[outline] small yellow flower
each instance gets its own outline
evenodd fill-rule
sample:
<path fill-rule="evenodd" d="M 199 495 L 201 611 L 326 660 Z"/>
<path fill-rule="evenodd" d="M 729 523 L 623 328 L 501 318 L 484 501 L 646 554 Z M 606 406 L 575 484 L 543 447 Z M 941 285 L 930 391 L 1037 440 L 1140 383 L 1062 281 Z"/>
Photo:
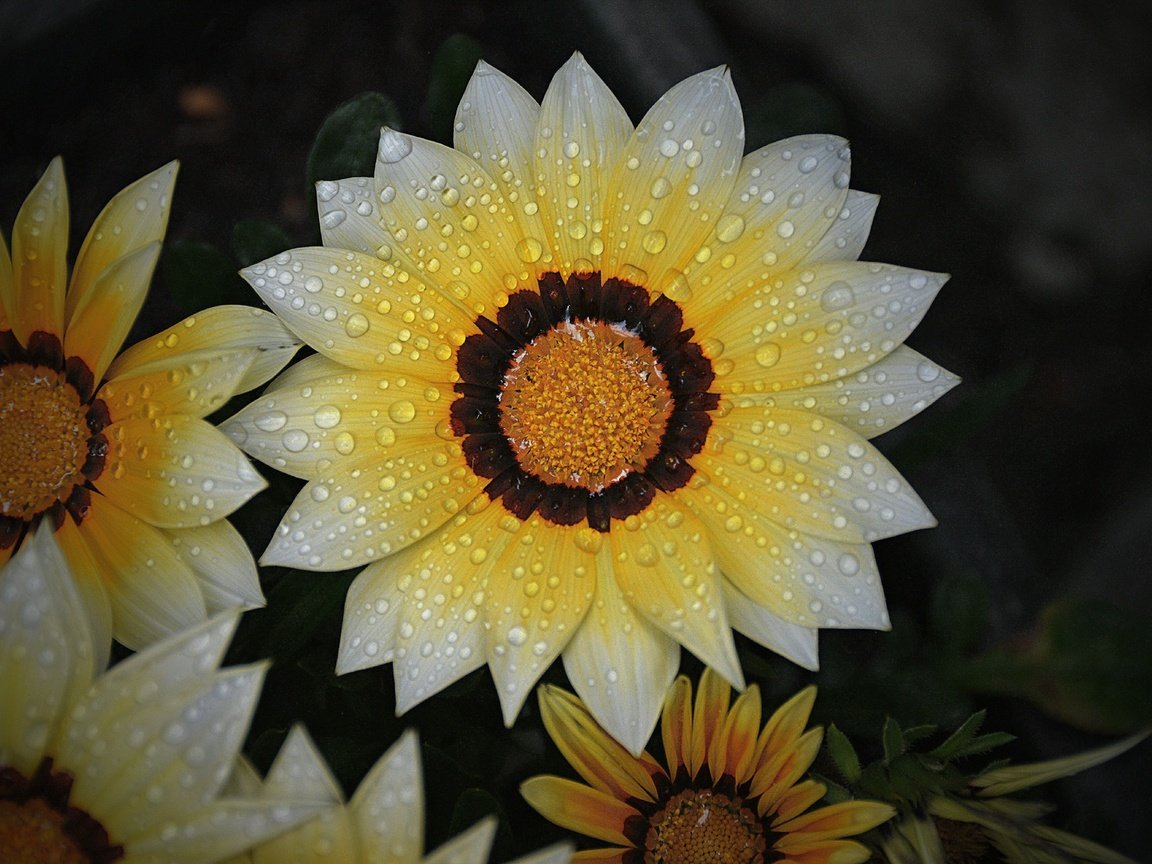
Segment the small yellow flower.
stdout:
<path fill-rule="evenodd" d="M 262 784 L 249 764 L 243 763 L 234 780 L 237 786 L 251 794 L 274 798 L 301 798 L 329 802 L 330 806 L 318 819 L 258 846 L 237 862 L 256 864 L 368 864 L 373 861 L 394 864 L 449 864 L 456 862 L 478 864 L 487 860 L 497 825 L 486 819 L 424 858 L 423 851 L 424 803 L 417 734 L 410 730 L 380 758 L 361 783 L 347 805 L 336 780 L 303 727 L 294 727 Z M 568 864 L 572 850 L 561 844 L 517 860 L 514 864 Z"/>
<path fill-rule="evenodd" d="M 753 684 L 730 706 L 730 686 L 710 670 L 705 670 L 694 706 L 691 683 L 682 675 L 674 683 L 664 706 L 661 724 L 666 765 L 644 752 L 635 758 L 601 728 L 578 698 L 550 685 L 540 688 L 539 699 L 546 728 L 566 759 L 589 785 L 551 775 L 532 777 L 520 787 L 525 799 L 548 819 L 570 830 L 612 843 L 613 847 L 579 852 L 574 860 L 613 864 L 691 864 L 708 861 L 729 864 L 767 864 L 772 861 L 799 864 L 847 864 L 868 860 L 866 847 L 844 838 L 863 833 L 888 819 L 896 812 L 890 805 L 867 801 L 850 801 L 810 810 L 827 791 L 820 782 L 803 780 L 823 741 L 820 727 L 805 731 L 816 690 L 807 687 L 778 709 L 762 729 L 759 689 Z"/>
<path fill-rule="evenodd" d="M 177 165 L 172 162 L 136 182 L 111 199 L 88 233 L 68 278 L 69 212 L 62 163 L 56 158 L 21 207 L 13 228 L 12 253 L 0 238 L 0 565 L 9 558 L 38 523 L 52 526 L 76 576 L 102 657 L 112 637 L 134 649 L 193 624 L 224 607 L 264 605 L 254 564 L 243 540 L 224 518 L 265 485 L 233 442 L 203 419 L 233 395 L 266 382 L 287 363 L 300 344 L 270 313 L 239 306 L 211 308 L 117 355 L 144 300 L 166 228 Z"/>
<path fill-rule="evenodd" d="M 849 190 L 847 142 L 825 134 L 792 138 L 745 155 L 741 109 L 726 68 L 708 70 L 673 86 L 635 128 L 611 92 L 577 53 L 556 75 L 541 104 L 499 71 L 480 63 L 458 107 L 454 149 L 385 128 L 373 176 L 317 184 L 324 248 L 293 249 L 243 273 L 261 296 L 318 353 L 288 371 L 224 427 L 249 454 L 307 481 L 261 560 L 316 571 L 366 566 L 347 596 L 338 672 L 394 662 L 398 709 L 401 713 L 482 664 L 490 666 L 509 725 L 543 671 L 561 654 L 569 679 L 597 719 L 636 753 L 648 738 L 684 647 L 742 687 L 733 628 L 807 667 L 816 667 L 818 627 L 889 627 L 870 541 L 934 524 L 924 504 L 867 439 L 904 421 L 953 386 L 955 378 L 903 344 L 945 279 L 938 274 L 858 261 L 877 198 Z"/>
<path fill-rule="evenodd" d="M 0 570 L 0 840 L 0 859 L 7 864 L 212 864 L 318 814 L 324 803 L 304 796 L 230 797 L 220 793 L 232 770 L 258 698 L 267 664 L 218 669 L 238 619 L 238 610 L 227 610 L 179 635 L 160 641 L 105 673 L 95 660 L 99 651 L 65 558 L 50 530 L 41 525 Z"/>

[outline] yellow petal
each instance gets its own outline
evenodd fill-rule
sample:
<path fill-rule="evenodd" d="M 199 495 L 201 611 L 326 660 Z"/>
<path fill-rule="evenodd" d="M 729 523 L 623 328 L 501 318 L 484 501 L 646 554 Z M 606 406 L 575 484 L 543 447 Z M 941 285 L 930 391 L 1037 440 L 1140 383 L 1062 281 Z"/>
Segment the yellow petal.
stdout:
<path fill-rule="evenodd" d="M 56 539 L 67 560 L 68 567 L 74 578 L 74 582 L 81 596 L 95 647 L 95 669 L 101 672 L 108 667 L 112 642 L 113 624 L 111 603 L 101 570 L 80 534 L 80 529 L 72 519 L 64 519 L 56 532 Z"/>
<path fill-rule="evenodd" d="M 823 798 L 827 791 L 824 784 L 809 779 L 793 785 L 780 799 L 775 809 L 775 818 L 780 821 L 791 819 L 807 810 Z"/>
<path fill-rule="evenodd" d="M 171 198 L 179 165 L 174 160 L 131 184 L 112 198 L 92 225 L 77 256 L 67 300 L 67 315 L 69 331 L 85 313 L 80 310 L 91 302 L 89 296 L 107 269 L 112 265 L 163 239 L 171 209 Z M 116 341 L 118 346 L 126 334 L 126 330 Z M 133 313 L 124 327 L 130 326 Z M 140 292 L 146 293 L 146 283 Z M 101 376 L 97 373 L 95 377 L 98 382 Z"/>
<path fill-rule="evenodd" d="M 678 644 L 638 613 L 624 597 L 615 579 L 604 575 L 610 572 L 610 547 L 596 531 L 586 527 L 578 530 L 584 542 L 600 546 L 597 555 L 599 573 L 592 605 L 563 654 L 564 668 L 578 695 L 599 724 L 634 755 L 641 754 L 650 737 L 663 703 L 664 695 L 679 666 L 680 649 Z"/>
<path fill-rule="evenodd" d="M 697 312 L 706 316 L 731 314 L 731 300 L 753 285 L 761 284 L 797 266 L 834 224 L 847 195 L 849 154 L 845 140 L 829 135 L 804 135 L 771 144 L 744 157 L 732 193 L 710 237 L 701 245 L 694 261 L 686 269 L 686 281 L 690 283 Z"/>
<path fill-rule="evenodd" d="M 779 761 L 781 755 L 792 751 L 801 737 L 807 724 L 817 693 L 815 686 L 809 686 L 801 690 L 776 710 L 770 718 L 761 732 L 757 747 L 755 773 L 765 772 L 766 777 L 754 777 L 753 785 L 765 788 L 775 779 L 775 775 L 766 776 L 774 761 Z"/>
<path fill-rule="evenodd" d="M 112 421 L 134 418 L 153 418 L 162 414 L 184 414 L 202 418 L 221 407 L 237 392 L 260 353 L 258 349 L 252 348 L 226 353 L 213 349 L 188 352 L 172 359 L 170 363 L 152 365 L 145 370 L 132 370 L 106 382 L 97 393 L 97 397 L 106 403 Z"/>
<path fill-rule="evenodd" d="M 431 437 L 408 446 L 387 449 L 368 447 L 353 461 L 332 465 L 321 472 L 297 495 L 261 558 L 261 563 L 329 571 L 347 569 L 392 554 L 432 534 L 480 493 L 482 483 L 469 469 L 457 443 Z"/>
<path fill-rule="evenodd" d="M 96 487 L 120 508 L 153 525 L 169 528 L 183 528 L 206 525 L 224 518 L 267 485 L 236 446 L 206 421 L 184 415 L 155 419 L 131 418 L 107 427 L 103 432 L 109 444 L 104 471 L 95 481 Z"/>
<path fill-rule="evenodd" d="M 731 696 L 730 685 L 710 669 L 706 669 L 701 677 L 693 710 L 690 736 L 691 748 L 688 766 L 690 776 L 694 777 L 701 768 L 707 764 L 712 742 L 721 734 L 726 719 Z"/>
<path fill-rule="evenodd" d="M 501 521 L 509 538 L 498 556 L 489 549 L 488 577 L 484 610 L 487 660 L 501 700 L 506 726 L 512 724 L 539 677 L 567 645 L 587 614 L 599 577 L 596 558 L 576 542 L 580 528 L 553 525 L 535 514 L 523 523 L 511 516 Z"/>
<path fill-rule="evenodd" d="M 815 671 L 819 668 L 818 655 L 818 630 L 789 623 L 740 592 L 729 580 L 725 579 L 723 585 L 726 610 L 733 629 L 806 669 Z"/>
<path fill-rule="evenodd" d="M 313 247 L 294 249 L 242 271 L 244 277 L 294 332 L 323 354 L 340 363 L 362 370 L 387 370 L 381 381 L 411 376 L 437 387 L 456 380 L 455 350 L 473 330 L 474 313 L 466 312 L 457 300 L 388 263 L 359 253 Z M 489 305 L 478 304 L 477 311 L 492 311 Z"/>
<path fill-rule="evenodd" d="M 204 620 L 207 614 L 204 600 L 192 571 L 178 557 L 159 530 L 115 506 L 102 495 L 94 494 L 91 498 L 90 508 L 80 525 L 80 533 L 104 577 L 112 609 L 114 638 L 129 648 L 136 649 Z"/>
<path fill-rule="evenodd" d="M 773 813 L 783 798 L 810 768 L 820 749 L 823 733 L 821 728 L 816 727 L 802 734 L 791 746 L 775 748 L 771 747 L 758 750 L 757 761 L 750 790 L 750 795 L 760 795 L 759 810 L 762 815 Z"/>
<path fill-rule="evenodd" d="M 659 492 L 644 512 L 628 519 L 609 533 L 613 559 L 613 574 L 627 602 L 640 614 L 709 665 L 717 668 L 727 680 L 742 688 L 743 680 L 719 589 L 719 581 L 703 525 L 672 497 Z"/>
<path fill-rule="evenodd" d="M 890 354 L 852 374 L 791 390 L 742 394 L 739 402 L 815 412 L 842 424 L 870 439 L 897 426 L 926 408 L 958 384 L 959 378 L 904 344 Z"/>
<path fill-rule="evenodd" d="M 87 365 L 98 383 L 130 330 L 147 294 L 153 272 L 160 253 L 160 242 L 155 241 L 115 260 L 96 277 L 75 307 L 64 340 L 65 357 L 79 356 Z"/>
<path fill-rule="evenodd" d="M 693 761 L 691 750 L 693 724 L 692 719 L 692 684 L 686 676 L 681 675 L 677 677 L 668 690 L 661 718 L 661 735 L 669 773 L 674 780 L 682 767 L 686 770 Z"/>
<path fill-rule="evenodd" d="M 608 199 L 610 177 L 633 130 L 630 121 L 614 95 L 578 52 L 557 71 L 542 101 L 535 137 L 535 179 L 540 207 L 557 268 L 562 274 L 599 270 L 604 243 L 601 234 L 606 213 L 612 203 Z"/>
<path fill-rule="evenodd" d="M 865 832 L 890 819 L 896 812 L 892 806 L 884 803 L 860 800 L 842 802 L 817 809 L 785 821 L 773 823 L 773 831 L 787 835 L 778 842 L 778 848 L 800 847 L 804 844 L 820 840 L 836 839 Z"/>
<path fill-rule="evenodd" d="M 13 333 L 26 348 L 32 332 L 40 331 L 62 338 L 64 334 L 64 317 L 67 282 L 67 248 L 69 236 L 68 197 L 61 158 L 55 157 L 25 201 L 16 218 L 12 232 L 13 301 L 10 311 Z"/>
<path fill-rule="evenodd" d="M 512 215 L 521 226 L 524 237 L 545 238 L 543 223 L 536 200 L 534 177 L 534 152 L 535 132 L 540 109 L 536 101 L 516 82 L 484 61 L 479 61 L 458 106 L 454 126 L 454 146 L 480 164 L 497 183 Z M 535 263 L 538 272 L 548 262 L 549 254 Z"/>
<path fill-rule="evenodd" d="M 519 287 L 535 287 L 534 260 L 520 252 L 531 244 L 540 245 L 542 237 L 525 237 L 522 223 L 512 214 L 516 206 L 505 200 L 498 184 L 470 157 L 452 148 L 386 128 L 382 131 L 376 164 L 377 202 L 381 223 L 389 232 L 392 242 L 418 269 L 419 278 L 450 291 L 454 285 L 470 289 L 473 301 L 487 306 Z"/>
<path fill-rule="evenodd" d="M 847 376 L 884 358 L 904 341 L 923 317 L 947 276 L 898 267 L 856 261 L 823 263 L 775 275 L 767 272 L 728 292 L 714 292 L 726 300 L 709 308 L 701 304 L 685 305 L 686 321 L 723 349 L 710 351 L 717 377 L 713 388 L 734 398 L 801 388 Z"/>
<path fill-rule="evenodd" d="M 579 698 L 552 685 L 544 685 L 537 690 L 541 716 L 549 735 L 569 763 L 585 781 L 597 789 L 621 801 L 631 799 L 656 801 L 656 788 L 652 777 L 664 773 L 656 762 L 645 752 L 639 757 L 634 756 L 603 730 Z"/>
<path fill-rule="evenodd" d="M 245 392 L 266 383 L 289 362 L 301 345 L 276 316 L 263 309 L 240 305 L 224 305 L 210 308 L 189 317 L 156 335 L 135 344 L 116 357 L 106 375 L 111 379 L 161 370 L 180 369 L 186 364 L 204 361 L 214 354 L 229 356 L 255 349 L 256 355 L 235 388 L 235 392 Z"/>
<path fill-rule="evenodd" d="M 577 833 L 610 842 L 632 845 L 624 832 L 627 821 L 640 815 L 633 807 L 605 793 L 568 779 L 549 775 L 540 775 L 526 780 L 520 787 L 521 794 L 531 806 L 553 823 Z"/>
<path fill-rule="evenodd" d="M 854 841 L 836 840 L 814 842 L 795 849 L 790 846 L 787 850 L 778 852 L 780 864 L 860 864 L 872 860 L 872 854 L 868 848 Z M 917 864 L 935 864 L 935 862 L 917 860 Z M 782 849 L 783 843 L 777 842 L 776 849 Z"/>
<path fill-rule="evenodd" d="M 713 779 L 717 779 L 725 775 L 731 776 L 738 785 L 750 778 L 753 759 L 760 730 L 761 710 L 761 698 L 758 686 L 753 684 L 733 703 L 720 731 L 711 741 L 708 750 L 708 761 Z"/>
<path fill-rule="evenodd" d="M 730 523 L 740 529 L 766 518 L 788 529 L 847 544 L 859 544 L 934 525 L 936 521 L 908 483 L 873 445 L 841 425 L 808 412 L 752 407 L 733 408 L 722 416 L 715 416 L 705 449 L 692 459 L 700 477 L 695 481 L 706 480 L 713 486 L 695 498 L 698 504 L 710 496 L 731 510 L 709 517 L 713 524 L 723 518 L 726 539 Z"/>
<path fill-rule="evenodd" d="M 690 77 L 673 86 L 648 111 L 617 160 L 610 185 L 606 215 L 604 274 L 622 276 L 681 301 L 682 272 L 714 229 L 732 191 L 743 150 L 744 133 L 741 109 L 727 67 L 718 67 Z"/>
<path fill-rule="evenodd" d="M 352 798 L 350 805 L 364 860 L 395 861 L 418 861 L 422 855 L 424 814 L 423 788 L 418 739 L 414 731 L 409 730 L 382 756 L 361 782 Z"/>

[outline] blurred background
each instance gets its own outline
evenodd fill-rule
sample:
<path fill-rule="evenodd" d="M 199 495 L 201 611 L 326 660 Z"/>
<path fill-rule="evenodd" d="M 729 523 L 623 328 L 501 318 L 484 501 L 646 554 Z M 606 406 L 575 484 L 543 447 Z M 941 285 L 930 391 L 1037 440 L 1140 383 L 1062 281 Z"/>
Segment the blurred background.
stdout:
<path fill-rule="evenodd" d="M 1152 723 L 1152 450 L 1146 425 L 1152 334 L 1152 114 L 1149 110 L 1148 13 L 1129 6 L 1062 0 L 852 3 L 829 0 L 559 0 L 492 2 L 310 0 L 141 4 L 127 0 L 0 2 L 0 229 L 8 236 L 15 213 L 53 155 L 63 154 L 72 206 L 73 252 L 105 201 L 129 182 L 175 157 L 182 162 L 164 257 L 133 342 L 213 302 L 259 302 L 234 275 L 238 265 L 318 239 L 310 183 L 333 160 L 312 143 L 332 111 L 368 90 L 385 96 L 369 102 L 392 126 L 448 143 L 455 106 L 476 58 L 482 56 L 541 98 L 556 67 L 580 49 L 636 121 L 665 89 L 693 72 L 726 62 L 743 102 L 749 149 L 792 134 L 821 131 L 844 135 L 853 144 L 853 187 L 883 196 L 864 258 L 950 272 L 953 277 L 908 343 L 965 379 L 931 410 L 877 441 L 933 510 L 941 526 L 876 545 L 895 627 L 892 633 L 834 632 L 821 635 L 823 670 L 814 676 L 741 641 L 744 666 L 771 698 L 783 698 L 810 679 L 822 685 L 817 720 L 836 722 L 873 759 L 883 717 L 955 726 L 976 708 L 989 708 L 985 728 L 1018 736 L 1005 753 L 1022 762 L 1073 753 Z M 562 835 L 519 802 L 515 786 L 530 773 L 565 771 L 530 704 L 512 733 L 503 733 L 487 672 L 477 672 L 398 721 L 391 714 L 391 673 L 386 667 L 336 679 L 331 672 L 343 595 L 352 574 L 304 574 L 271 568 L 263 573 L 270 609 L 248 615 L 232 653 L 237 660 L 269 655 L 277 660 L 249 741 L 249 753 L 264 768 L 293 720 L 305 720 L 348 791 L 406 725 L 419 726 L 425 746 L 430 848 L 484 811 L 501 813 L 504 857 Z M 1148 742 L 1111 764 L 1044 789 L 1058 809 L 1053 822 L 1146 861 L 1152 746 Z M 259 554 L 297 486 L 282 476 L 233 519 Z M 565 682 L 558 667 L 545 680 Z"/>

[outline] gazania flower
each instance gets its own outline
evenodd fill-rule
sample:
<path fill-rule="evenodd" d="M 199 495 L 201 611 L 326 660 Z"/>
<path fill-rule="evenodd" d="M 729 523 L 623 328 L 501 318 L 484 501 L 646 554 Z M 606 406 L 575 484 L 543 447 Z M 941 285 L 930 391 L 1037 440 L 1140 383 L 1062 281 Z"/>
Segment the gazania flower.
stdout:
<path fill-rule="evenodd" d="M 219 795 L 233 767 L 261 688 L 266 663 L 220 670 L 218 666 L 240 614 L 232 609 L 156 644 L 100 675 L 95 660 L 98 652 L 73 577 L 50 529 L 41 525 L 0 571 L 0 841 L 4 864 L 212 864 L 317 814 L 322 805 L 304 797 L 255 799 Z"/>
<path fill-rule="evenodd" d="M 664 705 L 661 725 L 666 766 L 645 752 L 635 758 L 602 730 L 578 698 L 549 684 L 538 691 L 546 729 L 563 754 L 588 785 L 556 776 L 537 776 L 520 787 L 529 804 L 560 826 L 615 845 L 578 853 L 575 860 L 614 864 L 687 864 L 694 862 L 835 864 L 867 861 L 869 850 L 846 837 L 862 833 L 889 819 L 895 812 L 890 805 L 867 801 L 849 801 L 810 810 L 826 794 L 823 784 L 804 778 L 823 741 L 821 728 L 805 729 L 815 697 L 815 687 L 806 688 L 778 709 L 762 729 L 759 689 L 753 684 L 730 706 L 730 687 L 710 670 L 705 670 L 694 706 L 691 684 L 683 675 L 674 682 Z"/>
<path fill-rule="evenodd" d="M 423 858 L 424 807 L 422 774 L 416 732 L 408 732 L 382 756 L 358 787 L 350 803 L 346 804 L 338 784 L 303 727 L 293 728 L 263 784 L 246 762 L 235 777 L 236 786 L 270 798 L 302 798 L 329 802 L 331 806 L 322 816 L 295 830 L 260 845 L 238 861 L 253 864 L 367 864 L 381 861 L 390 864 L 444 864 L 487 861 L 497 825 L 487 819 Z M 516 864 L 567 864 L 571 856 L 570 848 L 561 844 L 517 860 Z"/>
<path fill-rule="evenodd" d="M 876 198 L 848 190 L 848 151 L 843 140 L 817 135 L 783 141 L 745 156 L 741 111 L 726 69 L 705 71 L 671 88 L 636 127 L 582 57 L 575 55 L 555 77 L 541 104 L 492 67 L 480 63 L 457 110 L 455 150 L 385 128 L 373 176 L 318 184 L 324 248 L 294 249 L 243 273 L 289 327 L 320 352 L 289 371 L 224 427 L 249 454 L 308 481 L 264 555 L 264 562 L 324 571 L 367 565 L 348 593 L 338 667 L 341 673 L 393 661 L 400 712 L 487 662 L 510 724 L 542 671 L 561 653 L 571 682 L 597 719 L 636 752 L 646 741 L 685 646 L 735 685 L 743 683 L 731 631 L 737 629 L 804 665 L 816 665 L 816 628 L 889 626 L 869 541 L 932 524 L 927 508 L 866 438 L 901 422 L 945 391 L 955 379 L 902 344 L 944 280 L 931 273 L 857 261 Z"/>
<path fill-rule="evenodd" d="M 68 279 L 69 210 L 61 161 L 55 158 L 18 213 L 12 236 L 12 252 L 0 241 L 0 565 L 12 555 L 32 528 L 43 522 L 53 527 L 78 581 L 102 657 L 112 637 L 134 649 L 197 622 L 222 607 L 263 605 L 253 561 L 242 539 L 223 518 L 265 485 L 242 453 L 203 418 L 236 393 L 264 383 L 283 367 L 300 345 L 271 314 L 250 307 L 217 307 L 196 315 L 116 356 L 145 297 L 167 222 L 177 164 L 169 164 L 124 189 L 103 209 L 84 242 Z"/>

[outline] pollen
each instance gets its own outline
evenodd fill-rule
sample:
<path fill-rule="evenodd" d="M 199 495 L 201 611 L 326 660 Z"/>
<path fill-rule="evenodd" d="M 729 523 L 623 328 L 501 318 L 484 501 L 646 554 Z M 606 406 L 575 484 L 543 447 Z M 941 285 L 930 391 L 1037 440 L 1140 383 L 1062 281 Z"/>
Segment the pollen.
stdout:
<path fill-rule="evenodd" d="M 761 821 L 740 799 L 734 799 L 709 789 L 688 789 L 673 796 L 664 808 L 652 817 L 645 843 L 644 864 L 765 864 L 767 841 Z"/>
<path fill-rule="evenodd" d="M 87 411 L 75 389 L 61 373 L 46 367 L 19 363 L 0 366 L 0 515 L 22 520 L 30 519 L 58 502 L 66 501 L 76 485 L 84 481 L 83 469 L 87 458 L 90 432 L 86 419 Z"/>
<path fill-rule="evenodd" d="M 4 861 L 8 864 L 88 864 L 90 859 L 64 830 L 65 815 L 38 798 L 34 798 L 22 803 L 0 799 L 0 849 L 4 850 Z"/>
<path fill-rule="evenodd" d="M 518 352 L 505 374 L 500 397 L 500 425 L 523 469 L 543 481 L 598 492 L 634 471 L 641 471 L 658 451 L 665 428 L 675 403 L 658 359 L 645 341 L 621 325 L 588 320 L 562 321 Z"/>

